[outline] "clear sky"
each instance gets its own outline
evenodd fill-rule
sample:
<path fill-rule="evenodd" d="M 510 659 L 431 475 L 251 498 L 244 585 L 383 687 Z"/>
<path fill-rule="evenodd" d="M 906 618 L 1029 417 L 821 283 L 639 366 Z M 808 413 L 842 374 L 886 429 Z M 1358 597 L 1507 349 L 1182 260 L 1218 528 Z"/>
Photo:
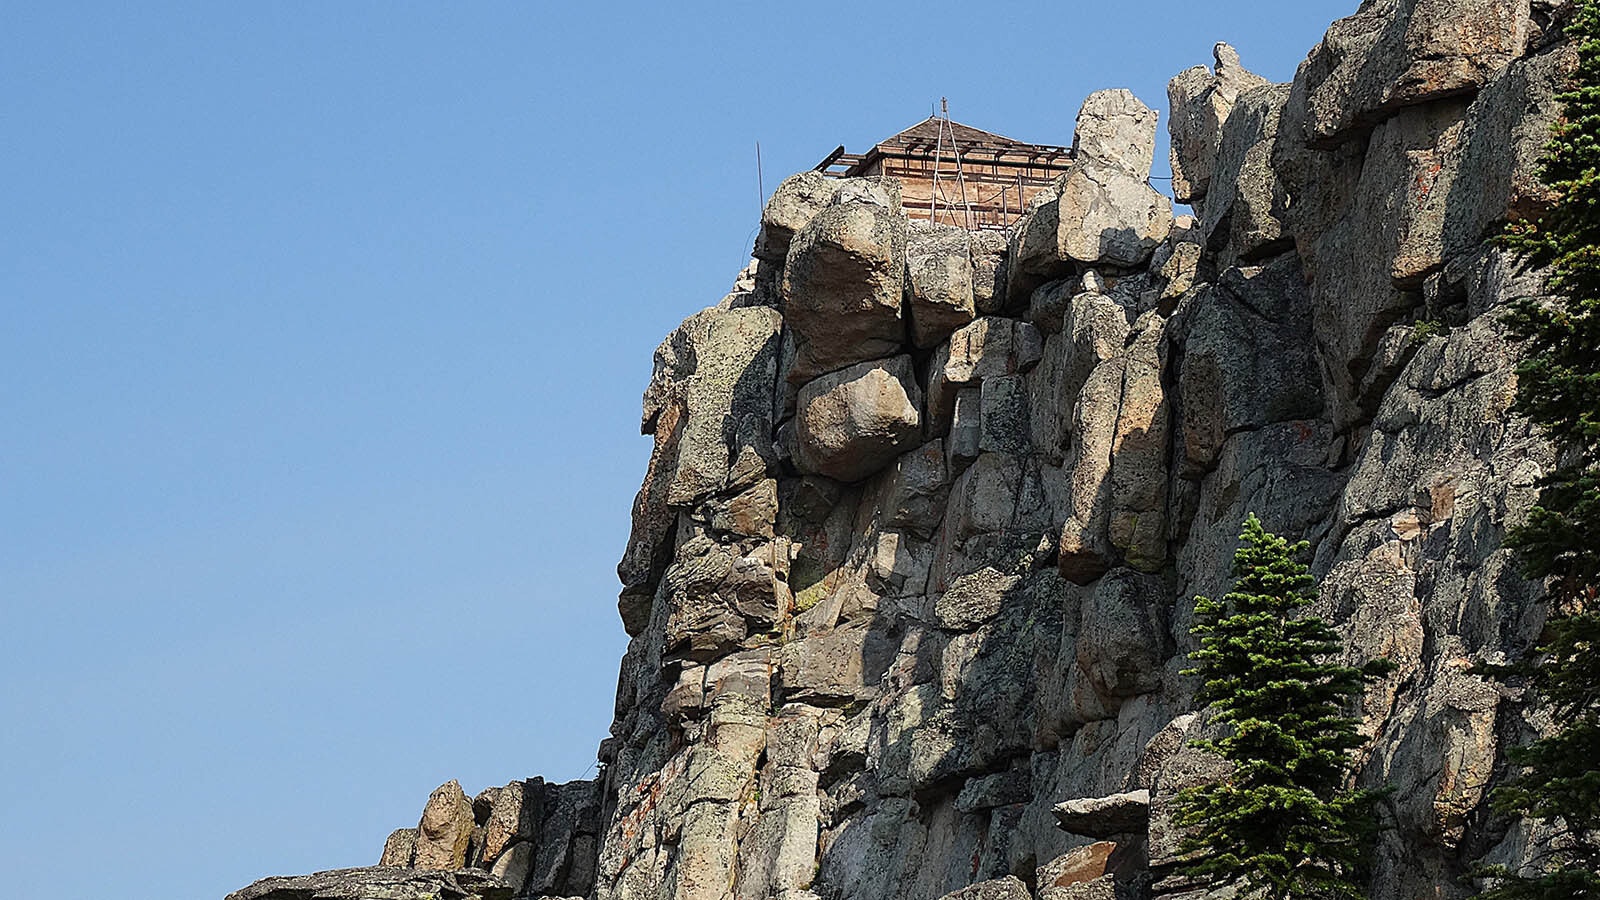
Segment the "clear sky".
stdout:
<path fill-rule="evenodd" d="M 881 2 L 855 4 L 267 2 L 119 3 L 11 0 L 0 8 L 0 764 L 0 861 L 7 896 L 88 900 L 216 899 L 260 876 L 375 863 L 387 832 L 414 823 L 430 789 L 455 776 L 471 791 L 536 774 L 560 781 L 584 776 L 609 723 L 623 635 L 615 613 L 615 571 L 650 442 L 637 434 L 639 398 L 657 341 L 687 314 L 719 300 L 746 259 L 759 211 L 754 145 L 761 143 L 766 189 L 843 143 L 856 151 L 925 117 L 943 94 L 957 120 L 1029 141 L 1070 144 L 1077 106 L 1092 89 L 1126 86 L 1164 112 L 1166 79 L 1229 39 L 1258 72 L 1285 81 L 1331 20 L 1354 11 L 1356 0 L 1127 0 L 1121 3 Z"/>

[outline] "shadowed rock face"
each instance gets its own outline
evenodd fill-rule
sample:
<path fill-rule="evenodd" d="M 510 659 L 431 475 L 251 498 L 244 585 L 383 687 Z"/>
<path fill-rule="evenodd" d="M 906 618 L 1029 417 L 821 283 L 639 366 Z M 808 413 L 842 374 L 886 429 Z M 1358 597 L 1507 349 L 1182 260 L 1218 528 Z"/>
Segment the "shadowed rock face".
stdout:
<path fill-rule="evenodd" d="M 1505 766 L 1505 744 L 1531 727 L 1517 706 L 1469 673 L 1473 660 L 1523 654 L 1541 626 L 1537 586 L 1521 580 L 1499 539 L 1525 514 L 1552 453 L 1510 410 L 1516 353 L 1498 320 L 1505 305 L 1540 289 L 1485 237 L 1547 201 L 1534 169 L 1571 51 L 1557 40 L 1560 6 L 1543 0 L 1371 0 L 1333 27 L 1287 86 L 1248 73 L 1231 47 L 1173 80 L 1170 122 L 1178 194 L 1199 216 L 1173 221 L 1169 202 L 1146 183 L 1155 114 L 1125 92 L 1095 94 L 1079 118 L 1078 161 L 1005 237 L 906 226 L 893 182 L 796 176 L 779 187 L 765 213 L 755 261 L 720 304 L 691 316 L 658 349 L 642 423 L 656 441 L 620 572 L 627 649 L 598 780 L 559 785 L 520 781 L 466 801 L 458 786 L 431 800 L 420 827 L 391 835 L 384 863 L 492 872 L 515 895 L 631 900 L 894 900 L 1203 896 L 1170 876 L 1182 837 L 1171 818 L 1176 792 L 1228 773 L 1191 742 L 1215 733 L 1183 675 L 1195 594 L 1225 594 L 1239 522 L 1253 511 L 1274 531 L 1314 543 L 1320 614 L 1343 629 L 1351 662 L 1385 655 L 1399 668 L 1364 696 L 1360 784 L 1393 787 L 1372 898 L 1466 897 L 1460 878 L 1474 860 L 1518 861 L 1534 835 L 1497 825 L 1484 801 Z M 347 895 L 268 892 L 258 884 L 238 900 Z"/>

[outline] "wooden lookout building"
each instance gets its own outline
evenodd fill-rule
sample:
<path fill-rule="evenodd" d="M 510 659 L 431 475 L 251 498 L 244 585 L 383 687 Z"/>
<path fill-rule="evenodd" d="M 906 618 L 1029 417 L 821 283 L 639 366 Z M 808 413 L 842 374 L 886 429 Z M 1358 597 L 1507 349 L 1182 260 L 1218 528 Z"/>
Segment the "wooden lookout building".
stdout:
<path fill-rule="evenodd" d="M 1026 143 L 949 120 L 947 113 L 931 117 L 882 141 L 863 154 L 850 154 L 841 145 L 815 168 L 833 177 L 890 176 L 900 179 L 903 209 L 908 217 L 976 230 L 1006 228 L 1019 219 L 1033 196 L 1072 166 L 1073 152 L 1070 147 Z"/>

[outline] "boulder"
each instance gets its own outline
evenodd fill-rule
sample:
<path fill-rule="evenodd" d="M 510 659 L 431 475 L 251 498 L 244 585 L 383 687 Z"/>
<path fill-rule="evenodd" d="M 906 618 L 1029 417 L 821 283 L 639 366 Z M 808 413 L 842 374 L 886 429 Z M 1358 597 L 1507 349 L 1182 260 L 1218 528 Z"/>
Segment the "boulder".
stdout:
<path fill-rule="evenodd" d="M 1164 596 L 1166 592 L 1159 577 L 1117 568 L 1101 578 L 1084 598 L 1077 626 L 1075 648 L 1076 663 L 1069 680 L 1082 688 L 1081 694 L 1092 694 L 1106 711 L 1116 711 L 1128 699 L 1161 688 L 1161 668 L 1171 649 Z"/>
<path fill-rule="evenodd" d="M 797 385 L 858 362 L 890 356 L 902 349 L 906 331 L 902 308 L 905 262 L 906 221 L 900 210 L 898 186 L 865 179 L 845 181 L 827 205 L 793 238 L 785 264 L 782 282 L 785 321 L 796 338 L 796 355 L 786 377 Z"/>
<path fill-rule="evenodd" d="M 643 432 L 654 436 L 654 446 L 644 481 L 635 499 L 629 541 L 617 571 L 623 587 L 618 607 L 628 634 L 638 634 L 647 621 L 657 581 L 668 563 L 678 511 L 728 488 L 757 482 L 776 461 L 771 437 L 782 315 L 769 307 L 707 309 L 688 318 L 656 349 L 652 378 L 644 396 Z"/>
<path fill-rule="evenodd" d="M 458 781 L 452 780 L 434 790 L 426 804 L 417 829 L 416 843 L 412 866 L 417 869 L 437 871 L 450 871 L 462 868 L 466 864 L 468 847 L 475 824 L 471 801 L 466 797 Z"/>
<path fill-rule="evenodd" d="M 881 507 L 888 517 L 886 526 L 904 530 L 923 538 L 931 537 L 943 517 L 949 490 L 950 480 L 943 441 L 936 439 L 901 456 L 896 460 L 884 491 Z"/>
<path fill-rule="evenodd" d="M 414 828 L 404 828 L 393 831 L 386 840 L 378 866 L 385 867 L 410 867 L 415 854 L 418 831 Z"/>
<path fill-rule="evenodd" d="M 1306 140 L 1315 145 L 1328 146 L 1355 136 L 1401 108 L 1476 90 L 1525 51 L 1529 35 L 1530 0 L 1369 0 L 1353 15 L 1335 22 L 1302 66 L 1300 74 L 1308 86 L 1308 117 L 1304 124 Z"/>
<path fill-rule="evenodd" d="M 1577 63 L 1576 48 L 1568 44 L 1516 62 L 1488 82 L 1468 110 L 1462 140 L 1445 165 L 1459 171 L 1452 191 L 1432 191 L 1421 200 L 1426 214 L 1442 219 L 1446 256 L 1459 256 L 1472 252 L 1505 221 L 1534 218 L 1554 199 L 1551 190 L 1540 180 L 1540 166 L 1560 105 L 1555 98 Z"/>
<path fill-rule="evenodd" d="M 1203 204 L 1201 227 L 1208 247 L 1218 254 L 1217 268 L 1255 260 L 1284 248 L 1292 240 L 1280 216 L 1288 205 L 1287 191 L 1271 163 L 1280 124 L 1280 113 L 1289 100 L 1289 85 L 1268 85 L 1240 96 L 1223 128 L 1215 164 L 1216 176 Z"/>
<path fill-rule="evenodd" d="M 544 783 L 542 777 L 525 781 L 512 782 L 498 793 L 486 824 L 482 859 L 485 865 L 492 864 L 516 841 L 536 841 L 538 837 L 538 826 L 544 814 Z"/>
<path fill-rule="evenodd" d="M 972 234 L 964 229 L 917 221 L 908 224 L 907 255 L 909 314 L 913 344 L 924 349 L 938 346 L 953 331 L 972 321 L 976 314 L 974 295 L 974 271 L 970 249 Z"/>
<path fill-rule="evenodd" d="M 979 314 L 986 315 L 1000 312 L 1006 301 L 1007 295 L 1006 283 L 1008 244 L 1007 234 L 997 231 L 985 230 L 969 234 L 969 251 L 972 267 L 972 279 L 975 308 Z"/>
<path fill-rule="evenodd" d="M 491 874 L 507 883 L 518 893 L 522 893 L 534 864 L 537 852 L 536 845 L 526 842 L 521 842 L 512 846 L 501 854 L 493 863 L 490 869 Z"/>
<path fill-rule="evenodd" d="M 1006 258 L 1005 301 L 994 305 L 1002 308 L 1026 303 L 1034 290 L 1044 283 L 1072 275 L 1072 264 L 1060 253 L 1059 244 L 1061 188 L 1067 176 L 1063 174 L 1049 186 L 1035 193 L 1022 216 L 1009 232 Z"/>
<path fill-rule="evenodd" d="M 1098 839 L 1102 839 L 1124 834 L 1139 834 L 1147 830 L 1149 818 L 1150 794 L 1148 790 L 1141 789 L 1136 791 L 1115 794 L 1105 797 L 1068 800 L 1051 807 L 1058 827 L 1068 832 Z"/>
<path fill-rule="evenodd" d="M 793 236 L 804 228 L 829 202 L 838 189 L 840 182 L 817 171 L 807 171 L 792 175 L 782 181 L 772 194 L 762 212 L 760 230 L 753 255 L 759 260 L 780 265 L 784 263 Z"/>
<path fill-rule="evenodd" d="M 999 573 L 990 567 L 957 578 L 940 596 L 934 606 L 934 623 L 943 629 L 951 631 L 969 631 L 994 618 L 1000 611 L 1008 594 L 1015 590 L 1021 582 L 1020 576 Z"/>
<path fill-rule="evenodd" d="M 1024 376 L 1012 375 L 985 379 L 980 386 L 980 428 L 979 451 L 1019 455 L 1025 454 L 1030 450 L 1029 407 L 1028 387 Z"/>
<path fill-rule="evenodd" d="M 1221 285 L 1204 287 L 1178 315 L 1184 350 L 1178 384 L 1181 401 L 1181 433 L 1185 467 L 1190 473 L 1212 469 L 1228 436 L 1270 423 L 1313 418 L 1322 411 L 1322 392 L 1308 313 L 1309 302 L 1297 255 L 1289 253 L 1261 268 L 1231 269 L 1224 275 Z"/>
<path fill-rule="evenodd" d="M 1210 188 L 1217 157 L 1221 147 L 1223 129 L 1239 95 L 1269 82 L 1243 68 L 1236 50 L 1226 43 L 1219 43 L 1214 47 L 1215 71 L 1209 71 L 1203 65 L 1186 70 L 1171 80 L 1168 88 L 1171 116 L 1168 125 L 1170 137 L 1174 195 L 1178 202 L 1200 207 Z"/>
<path fill-rule="evenodd" d="M 1079 112 L 1074 141 L 1074 155 L 1079 161 L 1091 160 L 1121 169 L 1141 180 L 1148 178 L 1153 160 L 1158 113 L 1146 106 L 1127 89 L 1111 89 L 1094 92 L 1084 102 Z"/>
<path fill-rule="evenodd" d="M 1083 160 L 1061 179 L 1057 206 L 1056 259 L 1090 265 L 1101 264 L 1129 268 L 1143 264 L 1167 237 L 1172 227 L 1172 208 L 1170 200 L 1150 186 L 1144 177 L 1134 175 L 1126 169 L 1092 160 Z"/>
<path fill-rule="evenodd" d="M 818 473 L 843 482 L 858 481 L 880 470 L 921 437 L 921 395 L 909 355 L 886 360 L 865 362 L 832 373 L 805 385 L 800 391 L 797 410 L 798 465 L 804 471 Z"/>

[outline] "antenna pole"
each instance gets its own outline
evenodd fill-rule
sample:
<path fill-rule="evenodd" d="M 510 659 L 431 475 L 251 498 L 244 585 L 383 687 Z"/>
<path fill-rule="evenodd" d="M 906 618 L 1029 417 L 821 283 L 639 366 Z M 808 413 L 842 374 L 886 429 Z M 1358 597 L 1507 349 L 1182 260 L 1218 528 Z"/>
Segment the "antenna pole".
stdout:
<path fill-rule="evenodd" d="M 758 179 L 758 214 L 764 206 L 765 197 L 760 142 L 756 141 L 756 155 Z"/>

